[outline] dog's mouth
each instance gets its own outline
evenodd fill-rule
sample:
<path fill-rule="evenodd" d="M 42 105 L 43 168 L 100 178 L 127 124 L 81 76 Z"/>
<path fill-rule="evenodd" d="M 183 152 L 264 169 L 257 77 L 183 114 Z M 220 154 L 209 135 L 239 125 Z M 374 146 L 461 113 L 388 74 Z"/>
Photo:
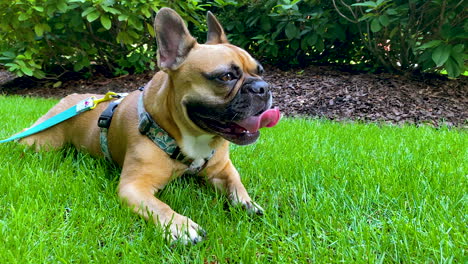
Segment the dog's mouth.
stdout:
<path fill-rule="evenodd" d="M 279 122 L 281 115 L 278 108 L 271 108 L 257 115 L 251 116 L 242 120 L 236 121 L 223 121 L 217 120 L 211 117 L 204 117 L 195 113 L 188 113 L 193 122 L 201 128 L 208 131 L 219 135 L 227 140 L 239 145 L 246 145 L 254 143 L 258 138 L 260 134 L 259 129 L 265 127 L 273 127 Z"/>

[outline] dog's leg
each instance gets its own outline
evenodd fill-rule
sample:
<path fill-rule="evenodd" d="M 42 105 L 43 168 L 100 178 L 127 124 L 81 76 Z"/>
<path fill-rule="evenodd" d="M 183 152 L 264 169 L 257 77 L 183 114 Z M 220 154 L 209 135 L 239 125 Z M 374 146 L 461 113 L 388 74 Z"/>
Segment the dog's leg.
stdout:
<path fill-rule="evenodd" d="M 42 150 L 46 150 L 46 151 L 59 149 L 63 146 L 65 142 L 62 130 L 58 127 L 52 127 L 45 131 L 30 136 L 22 139 L 18 142 L 30 146 L 34 146 L 35 150 L 38 151 Z"/>
<path fill-rule="evenodd" d="M 119 184 L 119 195 L 122 200 L 137 213 L 147 219 L 151 219 L 158 225 L 164 228 L 168 228 L 170 232 L 168 239 L 172 241 L 178 241 L 184 244 L 190 242 L 194 244 L 202 240 L 204 232 L 198 225 L 190 219 L 177 213 L 166 204 L 155 197 L 154 194 L 170 180 L 169 176 L 156 175 L 158 168 L 152 166 L 137 164 L 134 163 L 130 166 L 124 166 L 121 176 L 121 180 Z"/>
<path fill-rule="evenodd" d="M 245 188 L 241 181 L 240 176 L 238 172 L 229 159 L 227 163 L 222 170 L 218 172 L 214 171 L 210 172 L 208 169 L 208 178 L 213 185 L 218 189 L 222 191 L 227 192 L 231 201 L 234 205 L 241 204 L 248 212 L 257 214 L 262 215 L 264 210 L 259 205 L 252 201 Z"/>

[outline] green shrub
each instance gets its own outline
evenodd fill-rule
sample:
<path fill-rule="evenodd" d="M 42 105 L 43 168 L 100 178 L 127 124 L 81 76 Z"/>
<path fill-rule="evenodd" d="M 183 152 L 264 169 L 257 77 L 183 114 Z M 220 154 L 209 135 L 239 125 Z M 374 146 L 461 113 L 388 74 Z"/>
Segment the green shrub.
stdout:
<path fill-rule="evenodd" d="M 468 27 L 463 1 L 447 0 L 424 1 L 420 0 L 381 0 L 360 2 L 352 0 L 222 0 L 205 1 L 199 0 L 182 1 L 157 0 L 14 0 L 0 2 L 0 64 L 20 76 L 26 75 L 44 79 L 48 74 L 54 76 L 67 71 L 88 71 L 91 65 L 99 65 L 116 75 L 153 69 L 156 48 L 152 23 L 155 11 L 164 6 L 172 7 L 186 20 L 193 35 L 203 40 L 206 27 L 204 19 L 206 7 L 210 7 L 222 22 L 231 42 L 246 49 L 263 62 L 284 66 L 298 65 L 303 66 L 313 63 L 354 64 L 361 69 L 371 71 L 383 69 L 389 72 L 438 72 L 446 70 L 450 77 L 457 77 L 466 70 Z"/>
<path fill-rule="evenodd" d="M 140 72 L 146 69 L 155 67 L 154 59 L 155 47 L 153 24 L 154 12 L 165 5 L 173 8 L 187 20 L 198 26 L 203 19 L 204 13 L 197 0 L 186 1 L 156 0 L 124 0 L 120 1 L 108 0 L 13 0 L 0 2 L 0 63 L 19 76 L 25 75 L 43 79 L 48 74 L 56 75 L 70 70 L 77 71 L 88 68 L 92 65 L 101 65 L 114 74 L 122 74 L 128 71 Z"/>
<path fill-rule="evenodd" d="M 313 0 L 295 1 L 283 0 L 252 1 L 242 0 L 237 2 L 217 0 L 216 4 L 221 9 L 217 12 L 226 30 L 231 33 L 228 38 L 235 44 L 247 49 L 263 60 L 271 63 L 293 65 L 310 63 L 310 60 L 319 61 L 333 61 L 337 63 L 349 63 L 349 54 L 337 54 L 339 48 L 340 53 L 346 50 L 354 50 L 347 41 L 351 36 L 347 36 L 348 26 L 337 23 L 338 16 L 331 5 L 325 1 Z"/>
<path fill-rule="evenodd" d="M 468 37 L 468 22 L 463 1 L 449 1 L 445 0 L 425 1 L 421 0 L 399 1 L 384 0 L 368 1 L 351 4 L 347 4 L 343 1 L 333 0 L 337 11 L 347 20 L 356 25 L 362 43 L 379 64 L 389 71 L 409 72 L 416 71 L 439 71 L 445 69 L 450 77 L 456 77 L 465 71 L 465 61 L 467 57 L 467 48 L 465 44 Z M 346 1 L 350 3 L 356 1 Z"/>
<path fill-rule="evenodd" d="M 216 0 L 215 2 L 219 9 L 218 14 L 230 34 L 229 36 L 232 42 L 245 48 L 266 61 L 279 64 L 308 64 L 312 62 L 342 64 L 357 64 L 365 70 L 375 70 L 383 68 L 390 72 L 440 71 L 445 69 L 450 77 L 456 77 L 465 71 L 465 62 L 467 58 L 467 49 L 466 45 L 468 26 L 463 1 L 443 0 L 427 1 L 419 0 L 399 1 L 381 0 L 360 2 L 352 0 L 325 1 L 317 0 L 278 0 L 230 1 Z"/>

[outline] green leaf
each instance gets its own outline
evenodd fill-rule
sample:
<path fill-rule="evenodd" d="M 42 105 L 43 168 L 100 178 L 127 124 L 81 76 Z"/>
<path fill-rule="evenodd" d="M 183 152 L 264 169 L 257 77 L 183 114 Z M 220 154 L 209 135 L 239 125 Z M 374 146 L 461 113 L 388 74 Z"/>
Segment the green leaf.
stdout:
<path fill-rule="evenodd" d="M 153 26 L 149 23 L 145 23 L 148 31 L 151 36 L 154 37 L 155 37 L 155 32 Z"/>
<path fill-rule="evenodd" d="M 20 21 L 24 21 L 30 18 L 30 15 L 26 13 L 22 13 L 18 16 L 18 20 Z"/>
<path fill-rule="evenodd" d="M 29 60 L 32 58 L 33 52 L 30 50 L 26 50 L 28 51 L 24 52 L 24 57 Z"/>
<path fill-rule="evenodd" d="M 64 1 L 60 1 L 62 2 L 58 2 L 57 5 L 58 10 L 62 12 L 63 13 L 65 13 L 67 11 L 67 7 L 68 7 L 66 2 Z"/>
<path fill-rule="evenodd" d="M 358 17 L 358 22 L 364 21 L 368 19 L 376 16 L 375 14 L 371 13 L 367 14 L 366 14 L 359 18 Z"/>
<path fill-rule="evenodd" d="M 55 23 L 55 28 L 58 29 L 62 29 L 66 26 L 62 23 L 57 23 L 56 25 Z"/>
<path fill-rule="evenodd" d="M 100 18 L 101 23 L 105 29 L 109 30 L 110 29 L 112 25 L 111 21 L 107 15 L 102 15 Z"/>
<path fill-rule="evenodd" d="M 86 9 L 86 10 L 82 12 L 81 16 L 84 17 L 86 16 L 92 12 L 96 10 L 97 9 L 93 6 L 89 7 Z"/>
<path fill-rule="evenodd" d="M 300 33 L 299 29 L 292 23 L 288 23 L 286 27 L 285 28 L 285 33 L 286 35 L 289 40 L 296 38 Z"/>
<path fill-rule="evenodd" d="M 106 11 L 108 13 L 110 13 L 116 15 L 121 14 L 121 12 L 117 9 L 107 6 L 101 6 L 105 12 Z"/>
<path fill-rule="evenodd" d="M 40 37 L 43 36 L 44 30 L 43 24 L 36 24 L 34 28 L 36 35 Z"/>
<path fill-rule="evenodd" d="M 151 14 L 147 8 L 143 8 L 139 11 L 141 11 L 146 18 L 152 17 L 151 16 Z"/>
<path fill-rule="evenodd" d="M 120 43 L 127 44 L 131 44 L 132 42 L 131 38 L 130 37 L 127 33 L 128 32 L 122 31 L 120 31 L 117 35 L 117 41 Z"/>
<path fill-rule="evenodd" d="M 463 53 L 464 49 L 464 44 L 458 44 L 452 48 L 450 58 L 454 60 L 460 68 L 461 69 L 460 72 L 463 72 L 465 67 L 465 58 L 466 54 Z"/>
<path fill-rule="evenodd" d="M 6 63 L 5 66 L 7 66 L 9 69 L 9 71 L 14 71 L 20 68 L 20 66 L 18 64 L 14 63 Z"/>
<path fill-rule="evenodd" d="M 43 71 L 39 70 L 35 70 L 33 73 L 33 76 L 38 79 L 42 79 L 46 77 L 45 73 Z"/>
<path fill-rule="evenodd" d="M 44 10 L 45 9 L 41 6 L 33 6 L 32 8 L 39 12 L 43 12 Z"/>
<path fill-rule="evenodd" d="M 128 19 L 128 15 L 127 15 L 122 14 L 118 16 L 118 20 L 121 21 L 127 21 Z"/>
<path fill-rule="evenodd" d="M 379 18 L 379 21 L 381 25 L 385 27 L 389 25 L 390 21 L 389 22 L 389 18 L 388 16 L 384 14 L 385 15 L 381 15 Z"/>
<path fill-rule="evenodd" d="M 131 17 L 128 19 L 129 25 L 130 25 L 134 27 L 135 28 L 140 31 L 143 30 L 143 26 L 140 19 L 137 18 L 139 17 Z"/>
<path fill-rule="evenodd" d="M 84 68 L 84 65 L 80 63 L 76 63 L 73 65 L 73 69 L 76 73 L 77 72 Z"/>
<path fill-rule="evenodd" d="M 461 70 L 457 62 L 451 57 L 449 58 L 448 58 L 444 66 L 445 66 L 446 71 L 447 69 L 448 76 L 453 78 L 457 77 L 461 74 Z"/>
<path fill-rule="evenodd" d="M 430 41 L 424 44 L 417 48 L 417 50 L 422 50 L 430 48 L 432 48 L 441 44 L 442 42 L 442 40 L 433 40 L 431 41 Z"/>
<path fill-rule="evenodd" d="M 22 60 L 15 60 L 15 61 L 21 68 L 26 67 L 27 67 L 24 61 Z"/>
<path fill-rule="evenodd" d="M 42 66 L 38 64 L 34 61 L 33 60 L 29 60 L 28 63 L 31 67 L 37 69 L 41 69 L 42 67 Z"/>
<path fill-rule="evenodd" d="M 14 59 L 16 56 L 14 52 L 8 51 L 4 51 L 6 52 L 2 52 L 1 54 L 11 59 Z"/>
<path fill-rule="evenodd" d="M 386 0 L 377 0 L 376 5 L 377 6 L 378 6 L 382 5 L 385 1 Z"/>
<path fill-rule="evenodd" d="M 32 76 L 33 74 L 33 72 L 30 68 L 26 67 L 21 67 L 20 70 L 25 74 L 29 76 Z"/>
<path fill-rule="evenodd" d="M 451 52 L 452 46 L 450 45 L 440 45 L 434 50 L 432 54 L 432 58 L 436 65 L 438 67 L 442 66 L 445 63 L 449 57 Z"/>
<path fill-rule="evenodd" d="M 397 15 L 398 13 L 398 11 L 394 10 L 396 9 L 390 8 L 386 10 L 386 13 L 389 15 Z"/>
<path fill-rule="evenodd" d="M 318 37 L 318 36 L 315 32 L 310 34 L 307 37 L 307 44 L 310 46 L 312 46 L 316 44 Z"/>
<path fill-rule="evenodd" d="M 58 81 L 53 84 L 53 88 L 57 88 L 61 86 L 62 86 L 62 82 L 60 81 Z"/>
<path fill-rule="evenodd" d="M 367 1 L 362 3 L 357 3 L 350 5 L 353 6 L 358 6 L 373 7 L 377 7 L 377 6 L 376 2 L 371 1 Z"/>
<path fill-rule="evenodd" d="M 457 45 L 456 45 L 453 47 L 451 53 L 452 51 L 452 55 L 458 54 L 462 55 L 462 54 L 464 50 L 464 44 L 459 44 Z"/>
<path fill-rule="evenodd" d="M 371 23 L 371 31 L 375 33 L 380 31 L 382 28 L 378 19 L 376 18 L 374 18 Z"/>
<path fill-rule="evenodd" d="M 98 18 L 99 18 L 100 14 L 101 13 L 97 10 L 96 10 L 92 12 L 87 15 L 86 17 L 89 22 L 93 22 L 94 21 Z"/>
<path fill-rule="evenodd" d="M 134 39 L 138 39 L 140 36 L 138 33 L 132 30 L 127 30 L 128 35 L 132 37 Z"/>

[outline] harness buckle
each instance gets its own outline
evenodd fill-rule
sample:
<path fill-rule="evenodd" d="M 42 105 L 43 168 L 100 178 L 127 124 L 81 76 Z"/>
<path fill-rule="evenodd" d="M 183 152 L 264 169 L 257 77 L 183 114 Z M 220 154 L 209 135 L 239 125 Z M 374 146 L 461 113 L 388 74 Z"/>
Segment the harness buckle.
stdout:
<path fill-rule="evenodd" d="M 98 120 L 98 127 L 103 128 L 109 128 L 110 126 L 113 115 L 115 108 L 119 105 L 120 101 L 114 101 L 110 103 L 107 108 L 103 111 Z"/>
<path fill-rule="evenodd" d="M 98 120 L 98 127 L 103 128 L 109 128 L 110 126 L 111 121 L 112 117 L 101 115 Z"/>

